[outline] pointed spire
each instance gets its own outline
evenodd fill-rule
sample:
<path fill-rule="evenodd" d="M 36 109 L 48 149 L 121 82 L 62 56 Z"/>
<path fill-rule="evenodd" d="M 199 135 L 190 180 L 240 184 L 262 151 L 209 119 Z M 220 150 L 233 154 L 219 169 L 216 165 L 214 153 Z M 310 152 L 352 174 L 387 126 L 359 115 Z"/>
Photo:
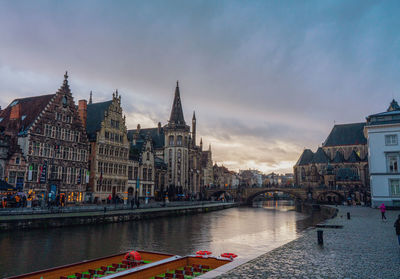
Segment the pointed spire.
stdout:
<path fill-rule="evenodd" d="M 68 85 L 68 72 L 66 71 L 64 75 L 64 82 L 63 83 L 64 85 Z"/>
<path fill-rule="evenodd" d="M 170 124 L 181 125 L 186 125 L 183 114 L 183 111 L 181 102 L 179 86 L 179 82 L 177 80 L 177 85 L 175 90 L 175 94 L 172 108 L 169 122 Z"/>
<path fill-rule="evenodd" d="M 90 104 L 92 104 L 92 91 L 90 91 L 89 105 Z"/>
<path fill-rule="evenodd" d="M 68 83 L 68 72 L 66 71 L 64 75 L 64 80 L 62 85 L 60 89 L 59 88 L 59 92 L 62 92 L 63 94 L 70 93 L 70 91 Z"/>
<path fill-rule="evenodd" d="M 196 120 L 195 111 L 193 111 L 193 115 L 192 120 Z"/>

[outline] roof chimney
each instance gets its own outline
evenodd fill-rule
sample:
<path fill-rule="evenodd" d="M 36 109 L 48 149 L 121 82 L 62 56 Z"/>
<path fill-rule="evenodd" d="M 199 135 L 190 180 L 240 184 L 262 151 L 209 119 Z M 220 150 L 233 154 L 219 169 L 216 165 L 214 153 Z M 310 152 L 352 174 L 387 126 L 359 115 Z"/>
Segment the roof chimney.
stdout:
<path fill-rule="evenodd" d="M 161 131 L 161 122 L 158 122 L 158 131 L 157 129 L 158 135 L 160 135 Z"/>
<path fill-rule="evenodd" d="M 21 118 L 21 104 L 19 103 L 11 107 L 10 118 L 10 120 L 17 120 Z"/>
<path fill-rule="evenodd" d="M 87 114 L 87 101 L 85 100 L 79 100 L 78 103 L 78 110 L 79 116 L 81 120 L 83 126 L 86 130 Z"/>

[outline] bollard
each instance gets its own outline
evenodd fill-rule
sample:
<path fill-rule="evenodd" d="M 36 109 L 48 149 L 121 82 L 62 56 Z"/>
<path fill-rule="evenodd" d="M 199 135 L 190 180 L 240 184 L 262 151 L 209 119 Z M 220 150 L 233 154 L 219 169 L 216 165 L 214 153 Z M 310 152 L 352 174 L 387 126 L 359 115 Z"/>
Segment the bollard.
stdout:
<path fill-rule="evenodd" d="M 317 230 L 318 239 L 318 243 L 319 245 L 323 245 L 323 230 Z"/>
<path fill-rule="evenodd" d="M 350 220 L 350 212 L 347 212 L 347 219 Z"/>

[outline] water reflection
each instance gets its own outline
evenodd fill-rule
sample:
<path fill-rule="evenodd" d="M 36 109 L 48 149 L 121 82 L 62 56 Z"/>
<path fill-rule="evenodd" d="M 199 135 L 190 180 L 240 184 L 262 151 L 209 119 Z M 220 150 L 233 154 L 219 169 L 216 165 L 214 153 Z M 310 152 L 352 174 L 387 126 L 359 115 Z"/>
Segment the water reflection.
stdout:
<path fill-rule="evenodd" d="M 264 253 L 296 238 L 299 233 L 299 228 L 303 228 L 306 215 L 288 209 L 293 205 L 281 202 L 275 203 L 267 202 L 252 208 L 248 207 L 234 208 L 211 213 L 131 222 L 38 230 L 0 233 L 0 273 L 1 277 L 19 274 L 41 269 L 108 255 L 133 249 L 165 252 L 175 254 L 184 255 L 193 253 L 198 250 L 209 250 L 216 254 L 227 252 L 237 253 L 240 257 L 248 258 Z"/>

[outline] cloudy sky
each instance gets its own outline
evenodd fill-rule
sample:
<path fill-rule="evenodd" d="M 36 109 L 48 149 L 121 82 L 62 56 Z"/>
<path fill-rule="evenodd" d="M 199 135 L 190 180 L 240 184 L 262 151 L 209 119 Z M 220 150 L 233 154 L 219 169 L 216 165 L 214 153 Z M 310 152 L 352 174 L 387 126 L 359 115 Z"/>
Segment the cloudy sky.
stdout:
<path fill-rule="evenodd" d="M 305 147 L 314 150 L 322 143 L 335 123 L 362 122 L 367 115 L 385 110 L 392 98 L 400 98 L 400 1 L 348 1 L 184 1 L 0 1 L 0 105 L 5 108 L 13 98 L 53 93 L 61 86 L 65 69 L 69 72 L 71 88 L 76 100 L 88 97 L 91 89 L 94 94 L 94 101 L 103 101 L 111 98 L 113 91 L 117 88 L 122 96 L 123 108 L 128 118 L 128 128 L 135 128 L 138 123 L 143 127 L 152 127 L 159 121 L 166 125 L 170 112 L 176 80 L 180 81 L 181 94 L 186 122 L 190 122 L 194 109 L 197 116 L 198 142 L 202 136 L 205 146 L 212 145 L 214 161 L 233 169 L 256 168 L 265 172 L 276 171 L 281 173 L 290 171 Z"/>

